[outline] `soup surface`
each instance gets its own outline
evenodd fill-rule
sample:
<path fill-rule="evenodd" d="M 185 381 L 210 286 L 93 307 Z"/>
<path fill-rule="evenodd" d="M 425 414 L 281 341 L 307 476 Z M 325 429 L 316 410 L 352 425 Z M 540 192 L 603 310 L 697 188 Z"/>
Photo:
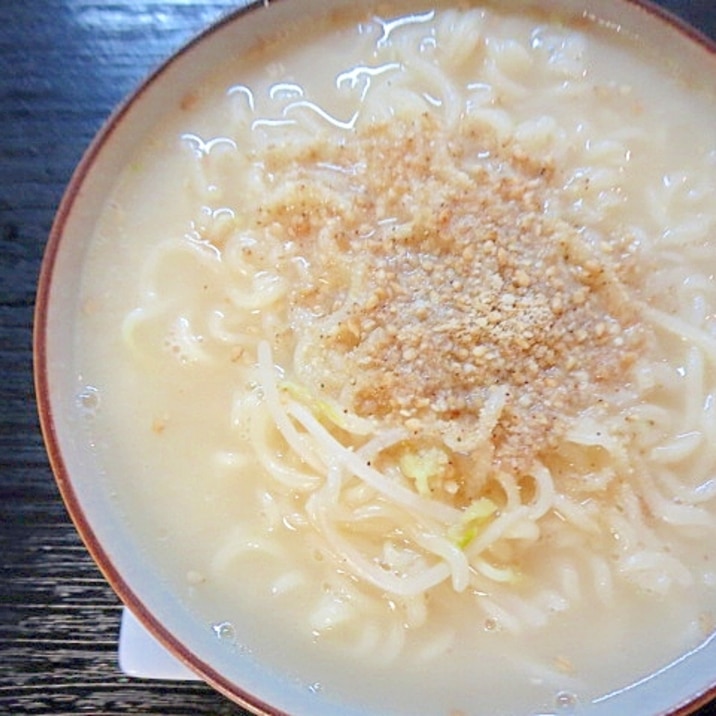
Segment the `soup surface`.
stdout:
<path fill-rule="evenodd" d="M 301 27 L 227 61 L 172 109 L 128 164 L 100 218 L 84 266 L 76 341 L 77 410 L 86 413 L 107 486 L 175 592 L 226 647 L 246 649 L 336 704 L 361 681 L 364 704 L 378 713 L 439 715 L 567 713 L 648 676 L 713 635 L 716 604 L 716 251 L 716 100 L 706 90 L 686 86 L 659 64 L 658 53 L 594 17 L 564 18 L 501 11 L 498 6 L 381 7 Z"/>

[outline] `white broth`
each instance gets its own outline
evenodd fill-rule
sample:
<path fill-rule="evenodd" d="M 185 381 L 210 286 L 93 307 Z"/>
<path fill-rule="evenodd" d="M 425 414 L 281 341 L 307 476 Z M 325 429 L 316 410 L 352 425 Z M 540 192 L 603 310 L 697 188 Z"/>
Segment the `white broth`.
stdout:
<path fill-rule="evenodd" d="M 716 264 L 716 97 L 671 75 L 651 49 L 595 18 L 502 11 L 496 6 L 381 7 L 374 12 L 338 13 L 228 60 L 173 108 L 128 163 L 101 215 L 83 269 L 76 339 L 78 410 L 86 411 L 107 486 L 163 576 L 207 630 L 242 648 L 329 700 L 355 702 L 356 681 L 365 707 L 375 713 L 440 715 L 567 713 L 638 681 L 702 644 L 714 633 L 716 614 Z"/>

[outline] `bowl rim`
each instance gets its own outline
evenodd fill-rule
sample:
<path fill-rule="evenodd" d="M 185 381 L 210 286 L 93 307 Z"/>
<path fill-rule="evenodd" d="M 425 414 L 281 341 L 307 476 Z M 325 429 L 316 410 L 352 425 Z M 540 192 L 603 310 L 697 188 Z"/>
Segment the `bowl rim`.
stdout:
<path fill-rule="evenodd" d="M 188 39 L 145 75 L 108 115 L 84 151 L 66 186 L 51 225 L 38 276 L 33 319 L 32 341 L 34 388 L 40 427 L 50 467 L 69 516 L 92 559 L 121 601 L 160 644 L 214 689 L 233 702 L 259 716 L 293 716 L 264 701 L 225 676 L 199 657 L 167 628 L 144 603 L 116 566 L 97 535 L 84 511 L 63 456 L 63 448 L 58 435 L 49 382 L 47 342 L 48 338 L 50 297 L 55 276 L 55 268 L 67 222 L 75 206 L 86 178 L 99 155 L 112 138 L 123 119 L 142 96 L 182 57 L 225 27 L 236 22 L 249 13 L 269 6 L 269 0 L 247 0 L 247 4 L 227 11 Z M 675 13 L 651 0 L 610 0 L 616 6 L 633 6 L 646 12 L 716 57 L 716 41 Z M 670 708 L 658 716 L 689 716 L 710 703 L 716 704 L 716 668 L 710 685 Z M 279 0 L 271 0 L 273 6 Z"/>

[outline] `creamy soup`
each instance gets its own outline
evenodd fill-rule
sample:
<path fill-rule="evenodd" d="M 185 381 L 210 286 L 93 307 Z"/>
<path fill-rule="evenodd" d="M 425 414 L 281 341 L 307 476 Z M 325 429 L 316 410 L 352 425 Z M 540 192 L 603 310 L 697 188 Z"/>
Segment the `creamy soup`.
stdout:
<path fill-rule="evenodd" d="M 441 715 L 566 713 L 630 685 L 703 643 L 714 631 L 716 599 L 716 251 L 716 100 L 705 91 L 683 85 L 658 63 L 658 54 L 596 18 L 563 19 L 487 6 L 381 7 L 304 26 L 226 62 L 175 107 L 130 160 L 102 214 L 85 262 L 76 346 L 79 409 L 88 412 L 107 484 L 165 578 L 206 628 L 338 703 L 360 681 L 363 702 L 376 713 Z"/>

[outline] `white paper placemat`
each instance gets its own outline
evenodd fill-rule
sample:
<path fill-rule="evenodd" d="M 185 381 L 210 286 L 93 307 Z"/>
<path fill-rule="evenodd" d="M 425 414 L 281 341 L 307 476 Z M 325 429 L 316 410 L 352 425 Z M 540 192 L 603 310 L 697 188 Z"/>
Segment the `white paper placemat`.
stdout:
<path fill-rule="evenodd" d="M 125 607 L 123 611 L 120 628 L 118 657 L 120 670 L 128 676 L 147 679 L 190 680 L 200 680 L 198 676 L 166 650 L 145 628 L 137 619 L 130 610 Z"/>

